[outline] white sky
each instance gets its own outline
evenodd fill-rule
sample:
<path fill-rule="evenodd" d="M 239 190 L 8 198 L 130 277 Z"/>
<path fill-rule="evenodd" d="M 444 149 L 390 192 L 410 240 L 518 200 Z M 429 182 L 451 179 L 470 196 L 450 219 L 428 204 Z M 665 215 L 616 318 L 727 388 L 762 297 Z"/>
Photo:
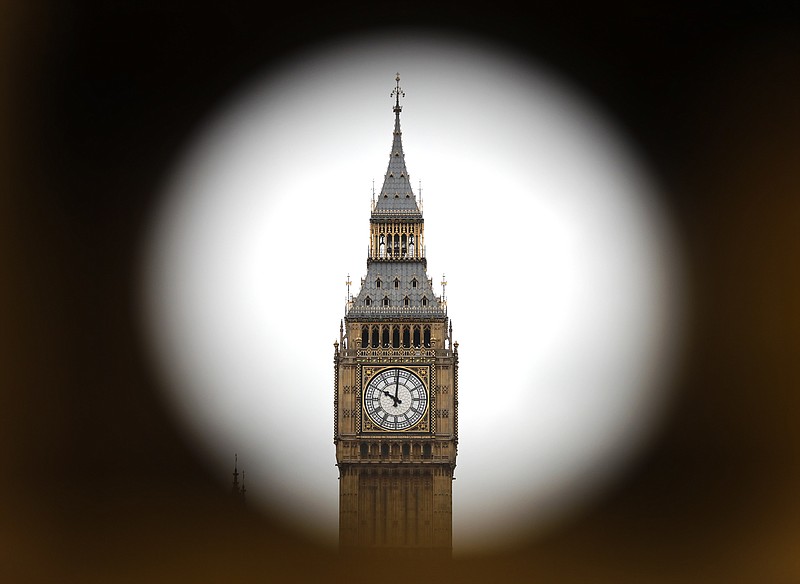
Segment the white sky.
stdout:
<path fill-rule="evenodd" d="M 153 354 L 188 431 L 227 481 L 235 451 L 246 471 L 249 501 L 276 509 L 302 529 L 330 543 L 337 537 L 338 486 L 332 438 L 333 346 L 343 314 L 348 272 L 356 286 L 365 273 L 372 180 L 379 191 L 388 161 L 394 118 L 390 93 L 398 70 L 406 95 L 401 121 L 406 162 L 414 189 L 422 179 L 429 275 L 437 285 L 446 272 L 449 311 L 460 346 L 460 442 L 454 494 L 454 544 L 456 553 L 505 544 L 521 531 L 545 528 L 584 505 L 624 467 L 658 417 L 675 338 L 679 288 L 669 227 L 644 170 L 609 124 L 562 79 L 536 65 L 468 39 L 400 30 L 313 49 L 240 89 L 198 133 L 167 185 L 145 242 L 143 314 L 153 341 Z"/>

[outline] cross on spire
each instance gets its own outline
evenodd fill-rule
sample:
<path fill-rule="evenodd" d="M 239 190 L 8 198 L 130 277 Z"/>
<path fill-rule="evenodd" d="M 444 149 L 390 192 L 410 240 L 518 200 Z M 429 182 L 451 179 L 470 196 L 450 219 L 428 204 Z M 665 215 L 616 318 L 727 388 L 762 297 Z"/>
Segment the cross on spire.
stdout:
<path fill-rule="evenodd" d="M 390 97 L 396 97 L 396 103 L 393 111 L 398 114 L 403 109 L 399 102 L 400 96 L 405 97 L 405 93 L 401 88 L 399 84 L 400 76 L 399 71 L 396 75 L 396 86 L 391 93 Z"/>

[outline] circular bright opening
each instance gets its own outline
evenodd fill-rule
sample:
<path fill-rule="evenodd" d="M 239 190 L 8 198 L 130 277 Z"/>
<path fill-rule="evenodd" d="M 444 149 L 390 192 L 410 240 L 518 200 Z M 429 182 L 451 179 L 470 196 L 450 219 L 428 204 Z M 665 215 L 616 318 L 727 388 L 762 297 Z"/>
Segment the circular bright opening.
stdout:
<path fill-rule="evenodd" d="M 448 309 L 459 346 L 459 451 L 453 491 L 454 552 L 497 549 L 523 534 L 545 529 L 585 506 L 624 471 L 659 421 L 677 330 L 679 288 L 670 230 L 652 181 L 621 136 L 574 88 L 542 67 L 476 40 L 404 30 L 317 47 L 258 78 L 230 99 L 201 130 L 169 180 L 145 243 L 143 312 L 155 359 L 187 431 L 226 478 L 236 452 L 246 473 L 249 504 L 268 508 L 321 542 L 336 543 L 338 522 L 338 487 L 333 438 L 333 347 L 344 312 L 348 273 L 356 294 L 366 266 L 372 180 L 379 191 L 391 146 L 394 117 L 390 95 L 397 70 L 406 93 L 401 120 L 406 161 L 416 191 L 421 179 L 429 276 L 437 283 L 446 272 Z"/>

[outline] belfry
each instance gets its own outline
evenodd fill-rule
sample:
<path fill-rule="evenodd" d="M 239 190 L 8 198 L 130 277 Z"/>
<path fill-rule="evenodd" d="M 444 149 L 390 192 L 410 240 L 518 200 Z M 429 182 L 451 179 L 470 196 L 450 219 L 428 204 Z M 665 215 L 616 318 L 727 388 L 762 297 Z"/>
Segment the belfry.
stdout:
<path fill-rule="evenodd" d="M 395 121 L 389 163 L 381 190 L 371 209 L 367 273 L 356 296 L 349 296 L 334 355 L 334 439 L 340 486 L 339 542 L 341 550 L 368 547 L 426 550 L 449 557 L 452 547 L 452 481 L 456 463 L 458 410 L 458 343 L 454 343 L 444 295 L 437 296 L 426 270 L 423 214 L 411 186 L 403 152 L 400 120 L 402 91 L 398 74 L 393 92 Z"/>

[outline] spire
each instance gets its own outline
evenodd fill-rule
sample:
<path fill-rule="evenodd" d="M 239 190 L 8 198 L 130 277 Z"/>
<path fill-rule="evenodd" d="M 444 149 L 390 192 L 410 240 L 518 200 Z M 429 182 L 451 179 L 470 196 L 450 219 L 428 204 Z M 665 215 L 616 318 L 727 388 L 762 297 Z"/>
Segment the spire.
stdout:
<path fill-rule="evenodd" d="M 235 454 L 235 462 L 233 475 L 232 490 L 232 494 L 237 497 L 240 492 L 240 486 L 238 478 L 239 477 L 238 466 L 238 454 Z"/>
<path fill-rule="evenodd" d="M 400 115 L 402 108 L 400 104 L 400 98 L 406 96 L 399 84 L 400 76 L 398 72 L 395 79 L 397 84 L 389 96 L 395 98 L 395 104 L 393 108 L 395 115 L 395 124 L 389 162 L 382 189 L 374 208 L 374 213 L 395 213 L 420 214 L 416 199 L 412 190 L 408 172 L 406 168 L 401 138 Z"/>
<path fill-rule="evenodd" d="M 232 496 L 243 503 L 246 490 L 244 484 L 244 471 L 241 472 L 242 479 L 241 483 L 239 482 L 238 459 L 238 454 L 235 454 L 234 472 L 232 473 L 233 477 L 232 486 Z"/>
<path fill-rule="evenodd" d="M 442 321 L 448 317 L 443 299 L 435 294 L 433 282 L 427 275 L 427 261 L 425 257 L 424 224 L 420 202 L 414 195 L 405 163 L 400 125 L 401 97 L 405 97 L 398 74 L 395 79 L 396 84 L 390 95 L 393 100 L 395 124 L 389 161 L 382 189 L 373 205 L 370 220 L 370 231 L 367 278 L 361 278 L 361 288 L 357 295 L 350 297 L 344 323 L 393 319 L 418 319 Z M 350 340 L 357 338 L 363 349 L 366 345 L 373 329 L 357 331 L 345 327 L 351 334 Z M 407 346 L 422 344 L 429 348 L 432 336 L 406 339 L 401 342 Z M 400 341 L 380 339 L 376 337 L 368 342 L 382 347 L 388 342 L 395 344 Z M 340 332 L 340 343 L 344 352 L 354 347 L 347 347 L 349 340 Z M 339 344 L 336 344 L 336 358 L 339 358 Z"/>

